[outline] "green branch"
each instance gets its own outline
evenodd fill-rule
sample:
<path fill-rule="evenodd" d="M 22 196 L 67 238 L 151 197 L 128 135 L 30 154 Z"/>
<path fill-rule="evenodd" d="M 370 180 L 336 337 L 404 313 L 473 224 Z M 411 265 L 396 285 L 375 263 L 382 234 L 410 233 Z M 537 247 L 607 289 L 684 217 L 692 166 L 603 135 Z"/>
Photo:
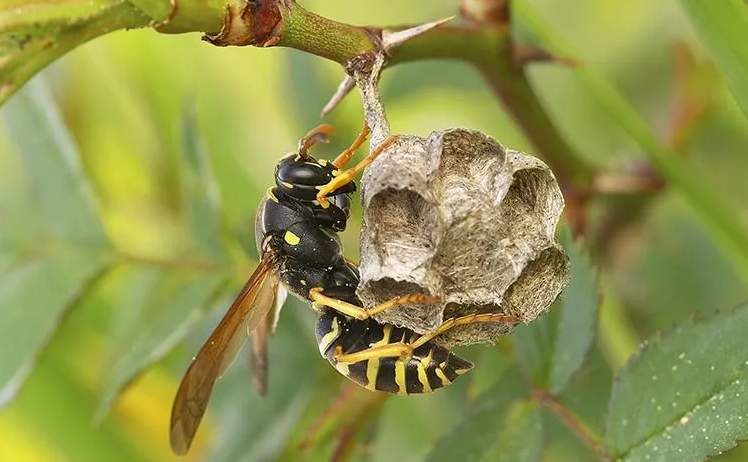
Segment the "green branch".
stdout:
<path fill-rule="evenodd" d="M 361 54 L 375 49 L 376 36 L 362 27 L 353 26 L 336 22 L 307 11 L 294 2 L 290 2 L 281 9 L 282 19 L 281 32 L 278 38 L 278 45 L 297 49 L 312 54 L 335 61 L 344 66 L 348 61 Z"/>
<path fill-rule="evenodd" d="M 63 7 L 55 0 L 39 0 L 48 3 L 47 8 L 0 7 L 0 50 L 10 57 L 0 61 L 0 104 L 25 81 L 47 64 L 79 44 L 113 30 L 149 26 L 163 33 L 204 32 L 208 41 L 218 46 L 283 46 L 298 49 L 345 65 L 355 57 L 381 48 L 381 34 L 400 29 L 367 28 L 339 23 L 307 11 L 292 0 L 259 0 L 249 3 L 241 0 L 135 0 L 124 2 L 113 0 L 96 0 L 94 7 L 80 0 L 63 0 Z M 449 59 L 465 61 L 474 65 L 484 77 L 541 156 L 550 164 L 567 190 L 586 192 L 594 171 L 577 156 L 556 129 L 535 94 L 522 67 L 517 65 L 507 27 L 497 24 L 470 24 L 462 26 L 442 26 L 411 39 L 398 48 L 389 51 L 392 64 L 431 59 Z"/>
<path fill-rule="evenodd" d="M 132 4 L 116 0 L 95 0 L 91 2 L 78 0 L 49 0 L 48 4 L 25 5 L 17 0 L 11 0 L 0 7 L 0 104 L 4 103 L 15 91 L 34 75 L 54 60 L 76 47 L 94 38 L 115 30 L 140 27 L 148 24 L 150 19 Z"/>

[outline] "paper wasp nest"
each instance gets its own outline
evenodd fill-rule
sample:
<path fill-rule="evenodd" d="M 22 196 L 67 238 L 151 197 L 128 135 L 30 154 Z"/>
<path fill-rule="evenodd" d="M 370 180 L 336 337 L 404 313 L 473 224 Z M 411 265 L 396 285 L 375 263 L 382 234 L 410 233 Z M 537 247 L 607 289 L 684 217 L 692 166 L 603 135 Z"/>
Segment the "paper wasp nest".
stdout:
<path fill-rule="evenodd" d="M 563 197 L 552 173 L 544 163 L 523 153 L 505 149 L 493 139 L 479 132 L 465 129 L 450 129 L 433 133 L 427 139 L 405 135 L 367 168 L 361 181 L 364 219 L 362 228 L 359 296 L 368 307 L 400 295 L 415 293 L 427 293 L 442 296 L 443 305 L 418 305 L 389 310 L 375 316 L 378 321 L 407 327 L 419 333 L 426 333 L 438 327 L 444 319 L 480 312 L 512 314 L 526 322 L 533 320 L 551 305 L 569 279 L 569 260 L 553 236 L 564 205 Z M 438 341 L 449 346 L 490 341 L 512 330 L 510 325 L 481 324 L 457 327 L 441 337 Z"/>

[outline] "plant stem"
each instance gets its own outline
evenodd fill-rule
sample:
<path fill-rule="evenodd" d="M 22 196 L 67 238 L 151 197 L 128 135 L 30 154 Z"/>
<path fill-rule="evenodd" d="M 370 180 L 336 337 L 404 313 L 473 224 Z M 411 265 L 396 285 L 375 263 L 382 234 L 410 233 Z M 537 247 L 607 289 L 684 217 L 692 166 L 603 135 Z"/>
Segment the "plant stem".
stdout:
<path fill-rule="evenodd" d="M 375 34 L 361 27 L 353 26 L 337 22 L 309 12 L 294 2 L 290 3 L 281 7 L 282 23 L 282 30 L 279 37 L 278 45 L 293 48 L 331 60 L 345 66 L 348 61 L 359 55 L 375 48 Z"/>
<path fill-rule="evenodd" d="M 615 462 L 612 456 L 605 449 L 601 437 L 596 434 L 583 420 L 579 415 L 544 390 L 536 388 L 533 391 L 533 398 L 541 405 L 547 409 L 573 433 L 603 462 Z"/>
<path fill-rule="evenodd" d="M 392 64 L 433 59 L 452 59 L 464 61 L 474 65 L 484 77 L 531 142 L 550 164 L 556 174 L 580 189 L 586 189 L 592 177 L 593 171 L 589 165 L 581 161 L 557 130 L 542 106 L 522 69 L 514 67 L 512 63 L 512 53 L 507 30 L 502 28 L 476 27 L 466 26 L 456 27 L 442 26 L 415 38 L 404 44 L 393 53 Z"/>
<path fill-rule="evenodd" d="M 77 34 L 62 50 L 40 52 L 26 61 L 36 63 L 14 77 L 23 81 L 55 58 L 74 46 L 96 36 L 114 29 L 144 26 L 150 24 L 163 32 L 184 32 L 196 30 L 212 33 L 224 21 L 223 37 L 240 37 L 236 41 L 224 41 L 222 45 L 249 43 L 257 45 L 279 45 L 297 49 L 344 64 L 355 57 L 378 48 L 382 29 L 362 27 L 339 23 L 307 11 L 292 0 L 259 0 L 256 7 L 250 7 L 234 0 L 224 3 L 216 0 L 182 0 L 175 4 L 168 0 L 138 0 L 133 4 L 125 3 L 127 11 L 112 11 L 113 17 L 107 16 L 105 24 L 84 35 Z M 467 25 L 449 27 L 443 26 L 416 37 L 392 52 L 391 64 L 431 59 L 454 59 L 468 62 L 476 66 L 539 153 L 550 165 L 562 181 L 565 188 L 586 191 L 592 176 L 592 168 L 578 157 L 556 129 L 535 94 L 523 70 L 512 64 L 512 51 L 508 28 L 494 25 Z M 20 82 L 9 75 L 2 75 L 0 102 L 19 86 Z M 272 10 L 279 11 L 280 15 L 263 15 Z"/>
<path fill-rule="evenodd" d="M 112 31 L 146 26 L 150 19 L 130 3 L 113 0 L 98 0 L 82 5 L 75 0 L 56 0 L 47 4 L 22 7 L 14 5 L 0 6 L 0 106 L 4 103 L 14 92 L 34 75 L 54 60 L 81 44 Z"/>

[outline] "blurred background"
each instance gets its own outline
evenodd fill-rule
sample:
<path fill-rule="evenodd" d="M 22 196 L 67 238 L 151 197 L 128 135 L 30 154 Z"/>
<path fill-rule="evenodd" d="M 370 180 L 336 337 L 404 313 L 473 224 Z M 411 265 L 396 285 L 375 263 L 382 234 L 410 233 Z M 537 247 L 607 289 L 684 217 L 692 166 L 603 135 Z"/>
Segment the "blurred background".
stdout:
<path fill-rule="evenodd" d="M 253 234 L 254 210 L 270 184 L 276 160 L 294 149 L 299 138 L 319 122 L 319 112 L 344 75 L 338 65 L 291 49 L 213 48 L 195 34 L 171 36 L 140 30 L 113 33 L 76 49 L 47 69 L 35 83 L 49 88 L 79 151 L 82 167 L 97 200 L 104 227 L 122 262 L 102 276 L 81 298 L 54 336 L 16 399 L 0 413 L 0 461 L 44 462 L 87 461 L 160 462 L 172 460 L 167 437 L 170 407 L 181 374 L 256 263 Z M 577 376 L 567 402 L 600 429 L 612 378 L 628 346 L 691 315 L 731 307 L 748 298 L 735 267 L 680 197 L 664 190 L 635 222 L 599 247 L 605 308 L 624 317 L 626 339 L 600 338 L 587 366 Z M 265 400 L 253 396 L 245 358 L 240 358 L 216 388 L 210 411 L 188 460 L 231 461 L 297 460 L 296 447 L 343 387 L 343 379 L 319 357 L 313 335 L 314 312 L 293 299 L 287 303 L 271 345 L 270 388 Z M 674 44 L 696 57 L 692 68 L 703 75 L 715 76 L 676 2 L 578 0 L 571 9 L 566 1 L 530 0 L 545 19 L 578 50 L 580 59 L 612 81 L 665 140 L 670 140 L 679 74 Z M 480 129 L 515 150 L 534 151 L 479 75 L 466 64 L 444 61 L 401 65 L 386 71 L 382 81 L 383 97 L 394 132 L 423 135 L 452 125 Z M 438 438 L 450 431 L 467 406 L 492 388 L 509 359 L 501 341 L 499 348 L 471 347 L 461 352 L 479 366 L 459 383 L 431 396 L 395 397 L 371 404 L 382 412 L 363 432 L 367 443 L 354 449 L 350 460 L 423 461 Z M 720 79 L 713 77 L 698 89 L 705 106 L 678 146 L 705 179 L 735 200 L 737 221 L 747 218 L 748 125 Z M 565 67 L 540 63 L 529 68 L 533 82 L 563 136 L 590 162 L 614 173 L 642 156 L 611 120 L 606 119 Z M 212 198 L 220 205 L 219 225 L 236 248 L 212 252 L 194 239 L 183 199 L 188 186 L 183 167 L 185 142 L 202 146 L 216 180 Z M 455 14 L 457 0 L 352 2 L 304 0 L 304 7 L 341 22 L 378 25 L 425 22 Z M 0 210 L 35 214 L 13 202 L 32 183 L 4 128 L 0 133 Z M 330 145 L 315 147 L 317 156 L 332 158 L 353 140 L 363 121 L 359 98 L 354 92 L 326 120 L 338 129 Z M 547 462 L 596 460 L 565 428 L 549 419 Z M 356 207 L 343 238 L 348 256 L 356 260 L 361 208 Z M 307 460 L 330 460 L 334 442 L 320 437 L 320 448 L 307 452 Z M 718 460 L 748 460 L 747 451 L 736 451 Z M 600 203 L 591 219 L 594 228 L 607 205 Z"/>

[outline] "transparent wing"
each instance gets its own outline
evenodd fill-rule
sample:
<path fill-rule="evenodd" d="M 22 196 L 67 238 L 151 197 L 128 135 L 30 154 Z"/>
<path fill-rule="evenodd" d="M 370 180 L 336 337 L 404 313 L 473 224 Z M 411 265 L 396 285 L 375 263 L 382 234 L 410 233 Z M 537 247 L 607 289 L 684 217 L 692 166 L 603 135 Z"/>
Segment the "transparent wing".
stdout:
<path fill-rule="evenodd" d="M 261 262 L 223 318 L 196 356 L 183 377 L 173 405 L 171 418 L 170 439 L 173 451 L 178 455 L 186 454 L 204 414 L 215 382 L 234 359 L 249 335 L 265 318 L 268 312 L 274 305 L 274 299 L 279 283 L 273 257 L 270 252 L 266 252 Z"/>
<path fill-rule="evenodd" d="M 267 371 L 268 367 L 267 350 L 267 345 L 270 337 L 275 331 L 280 311 L 287 297 L 287 291 L 281 284 L 277 284 L 274 298 L 272 311 L 266 315 L 265 319 L 258 325 L 250 339 L 250 368 L 252 373 L 253 387 L 256 393 L 261 396 L 265 394 L 267 387 Z"/>

